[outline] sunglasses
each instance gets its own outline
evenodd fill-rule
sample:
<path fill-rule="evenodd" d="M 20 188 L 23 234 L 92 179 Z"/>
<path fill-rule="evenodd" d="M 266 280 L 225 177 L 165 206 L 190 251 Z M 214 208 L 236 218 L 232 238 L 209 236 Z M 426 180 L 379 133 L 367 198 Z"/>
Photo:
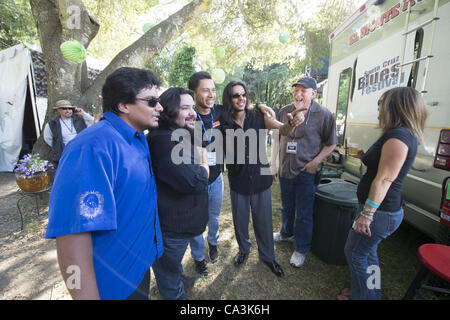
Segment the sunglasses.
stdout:
<path fill-rule="evenodd" d="M 156 107 L 156 106 L 160 101 L 160 99 L 158 98 L 153 97 L 149 98 L 136 98 L 136 100 L 145 101 L 146 101 L 149 107 L 152 108 Z"/>
<path fill-rule="evenodd" d="M 247 93 L 236 93 L 232 95 L 232 98 L 237 99 L 242 96 L 243 98 L 247 96 Z"/>
<path fill-rule="evenodd" d="M 74 108 L 68 107 L 63 107 L 59 109 L 66 110 L 74 110 Z"/>

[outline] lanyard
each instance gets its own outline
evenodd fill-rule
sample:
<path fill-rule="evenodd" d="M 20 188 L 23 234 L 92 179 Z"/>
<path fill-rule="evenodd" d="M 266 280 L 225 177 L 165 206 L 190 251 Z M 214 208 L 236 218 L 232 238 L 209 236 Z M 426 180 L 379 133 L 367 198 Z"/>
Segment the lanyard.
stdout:
<path fill-rule="evenodd" d="M 70 132 L 71 133 L 73 133 L 73 121 L 71 117 L 70 120 L 70 129 L 69 127 L 63 119 L 60 119 L 65 126 Z"/>
<path fill-rule="evenodd" d="M 205 135 L 208 140 L 209 144 L 211 144 L 212 136 L 212 131 L 210 137 L 207 133 L 207 130 L 203 121 L 200 115 L 196 109 L 196 112 L 200 121 L 202 124 L 203 129 L 205 133 Z M 211 130 L 213 129 L 214 123 L 213 112 L 212 109 L 210 113 L 211 117 Z"/>

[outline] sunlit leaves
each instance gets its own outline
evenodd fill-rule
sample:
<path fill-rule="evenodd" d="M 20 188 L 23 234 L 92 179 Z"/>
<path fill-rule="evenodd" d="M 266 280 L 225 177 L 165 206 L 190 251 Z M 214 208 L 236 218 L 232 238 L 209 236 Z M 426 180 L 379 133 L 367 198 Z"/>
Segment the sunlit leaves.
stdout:
<path fill-rule="evenodd" d="M 22 42 L 32 42 L 37 38 L 37 33 L 31 12 L 29 1 L 25 0 L 0 0 L 0 49 L 4 49 Z"/>

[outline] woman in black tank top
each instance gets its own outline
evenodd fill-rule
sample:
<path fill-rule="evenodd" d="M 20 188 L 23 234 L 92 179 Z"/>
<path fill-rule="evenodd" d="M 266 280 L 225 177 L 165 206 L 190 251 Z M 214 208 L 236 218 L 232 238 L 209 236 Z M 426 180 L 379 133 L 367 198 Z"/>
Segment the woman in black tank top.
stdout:
<path fill-rule="evenodd" d="M 358 300 L 375 299 L 381 299 L 380 276 L 377 252 L 378 244 L 398 228 L 403 218 L 401 192 L 403 181 L 412 165 L 417 151 L 417 146 L 422 138 L 425 120 L 427 116 L 426 105 L 420 93 L 411 87 L 398 87 L 385 92 L 378 101 L 379 111 L 379 126 L 382 131 L 381 137 L 373 144 L 362 158 L 362 162 L 367 166 L 367 172 L 361 179 L 357 192 L 361 210 L 349 233 L 345 248 L 345 252 L 351 275 L 351 289 L 345 289 L 336 297 L 341 300 L 350 298 Z"/>

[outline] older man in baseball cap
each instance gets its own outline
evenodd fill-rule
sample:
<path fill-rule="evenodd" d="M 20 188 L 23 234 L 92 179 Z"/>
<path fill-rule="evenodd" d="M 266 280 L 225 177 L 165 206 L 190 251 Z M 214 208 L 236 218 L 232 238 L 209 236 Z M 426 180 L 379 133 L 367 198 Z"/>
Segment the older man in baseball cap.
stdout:
<path fill-rule="evenodd" d="M 44 129 L 44 140 L 51 148 L 51 159 L 54 164 L 57 165 L 61 156 L 63 150 L 66 144 L 76 136 L 81 131 L 94 123 L 94 117 L 83 111 L 84 110 L 75 106 L 68 100 L 58 100 L 53 108 L 59 115 L 48 122 Z"/>
<path fill-rule="evenodd" d="M 313 100 L 317 93 L 317 84 L 315 79 L 310 77 L 302 77 L 293 84 L 293 103 L 282 108 L 279 113 L 279 121 L 284 122 L 288 120 L 287 115 L 296 109 L 301 109 L 306 119 L 301 125 L 297 126 L 292 134 L 288 136 L 281 136 L 278 150 L 280 155 L 278 172 L 280 183 L 282 203 L 282 224 L 280 232 L 274 233 L 274 242 L 289 241 L 294 241 L 294 250 L 290 262 L 295 268 L 303 265 L 307 253 L 311 246 L 313 223 L 313 206 L 322 160 L 335 149 L 337 141 L 335 130 L 335 121 L 331 112 Z"/>

